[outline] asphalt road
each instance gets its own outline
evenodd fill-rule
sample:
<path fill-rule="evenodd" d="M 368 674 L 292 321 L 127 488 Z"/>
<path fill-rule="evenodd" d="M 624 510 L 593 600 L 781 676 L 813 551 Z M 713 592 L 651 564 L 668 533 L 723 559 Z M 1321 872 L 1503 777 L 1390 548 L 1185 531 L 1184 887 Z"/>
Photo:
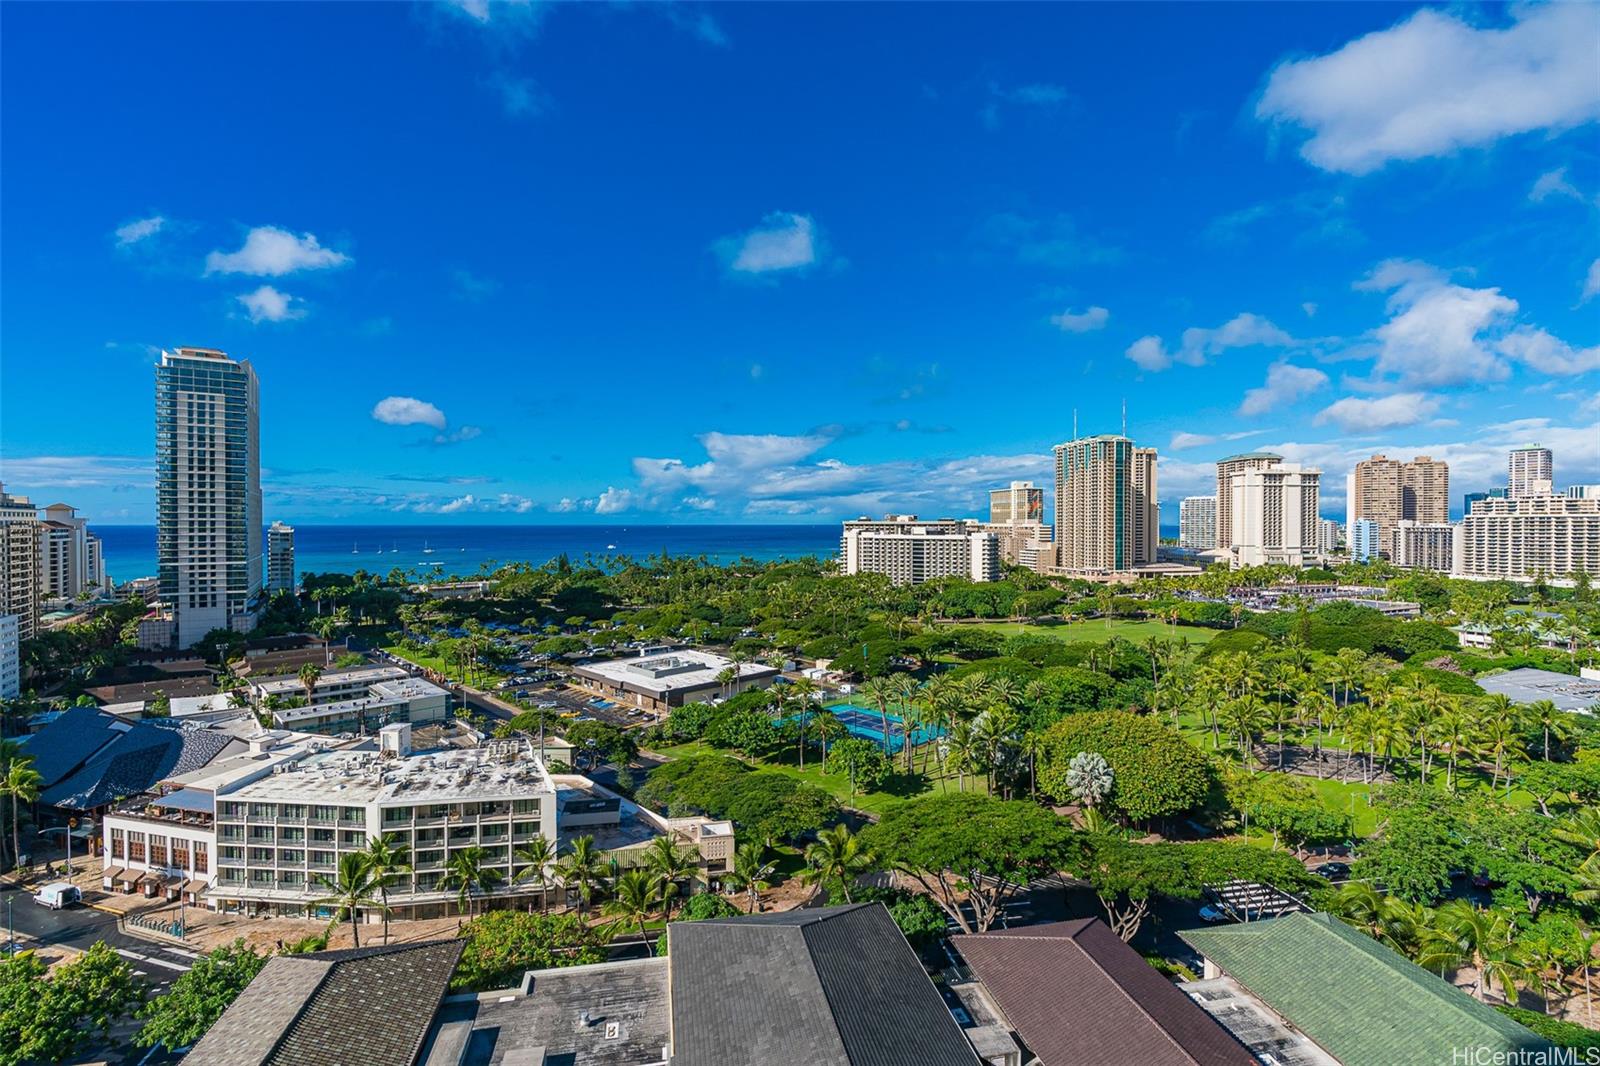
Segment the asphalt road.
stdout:
<path fill-rule="evenodd" d="M 9 918 L 22 946 L 64 946 L 84 951 L 102 940 L 132 964 L 135 970 L 161 992 L 175 979 L 190 968 L 198 953 L 135 938 L 119 931 L 116 916 L 80 904 L 60 910 L 52 910 L 35 903 L 30 893 L 6 883 L 0 886 L 0 921 L 5 920 L 9 906 Z"/>

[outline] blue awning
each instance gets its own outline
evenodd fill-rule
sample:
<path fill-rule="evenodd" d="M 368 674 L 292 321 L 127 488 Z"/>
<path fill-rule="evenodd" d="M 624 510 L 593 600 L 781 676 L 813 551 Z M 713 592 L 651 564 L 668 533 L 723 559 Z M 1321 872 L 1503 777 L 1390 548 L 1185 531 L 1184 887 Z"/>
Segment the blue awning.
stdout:
<path fill-rule="evenodd" d="M 151 805 L 167 809 L 214 813 L 215 799 L 212 793 L 194 789 L 184 788 L 154 800 Z"/>

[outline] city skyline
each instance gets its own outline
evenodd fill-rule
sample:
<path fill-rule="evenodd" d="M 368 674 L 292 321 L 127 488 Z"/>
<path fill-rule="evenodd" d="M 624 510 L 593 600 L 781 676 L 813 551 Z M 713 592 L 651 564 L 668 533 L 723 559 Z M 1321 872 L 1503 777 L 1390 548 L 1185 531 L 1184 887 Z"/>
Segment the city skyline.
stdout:
<path fill-rule="evenodd" d="M 1173 9 L 1155 26 L 1136 8 L 524 8 L 487 5 L 105 10 L 87 27 L 44 5 L 10 11 L 14 39 L 67 42 L 87 60 L 67 81 L 44 47 L 6 51 L 8 313 L 1 328 L 0 482 L 45 503 L 67 498 L 93 524 L 154 524 L 153 368 L 161 348 L 214 347 L 259 369 L 264 517 L 293 523 L 827 522 L 863 514 L 984 515 L 990 490 L 1024 479 L 1051 489 L 1055 444 L 1121 429 L 1158 452 L 1163 523 L 1175 525 L 1181 498 L 1214 493 L 1218 458 L 1258 450 L 1322 471 L 1321 514 L 1343 517 L 1345 475 L 1376 452 L 1449 464 L 1451 518 L 1465 493 L 1505 487 L 1507 452 L 1535 441 L 1553 450 L 1556 486 L 1600 482 L 1600 262 L 1593 234 L 1600 197 L 1594 7 L 1419 9 L 1411 5 Z M 1427 54 L 1431 78 L 1379 88 L 1408 133 L 1375 122 L 1344 83 L 1361 58 Z M 1493 88 L 1502 65 L 1538 102 L 1513 115 Z M 1474 125 L 1458 125 L 1441 102 L 1471 84 L 1481 93 Z M 357 73 L 332 60 L 347 48 L 380 49 L 386 61 Z M 91 397 L 63 409 L 62 369 Z M 172 163 L 198 147 L 212 152 L 203 168 Z M 826 59 L 825 86 L 805 59 Z"/>

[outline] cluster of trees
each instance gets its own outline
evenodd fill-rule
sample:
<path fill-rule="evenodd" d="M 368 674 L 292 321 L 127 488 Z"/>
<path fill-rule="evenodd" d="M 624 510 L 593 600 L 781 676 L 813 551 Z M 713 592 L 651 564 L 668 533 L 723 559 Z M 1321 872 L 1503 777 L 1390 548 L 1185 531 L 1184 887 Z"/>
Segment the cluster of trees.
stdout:
<path fill-rule="evenodd" d="M 822 828 L 839 818 L 840 806 L 832 794 L 777 771 L 754 769 L 739 759 L 718 754 L 672 760 L 652 770 L 635 794 L 639 803 L 678 816 L 697 814 L 734 820 L 744 836 L 762 840 L 793 841 Z"/>
<path fill-rule="evenodd" d="M 1532 991 L 1557 999 L 1582 991 L 1586 1020 L 1593 1022 L 1592 976 L 1595 948 L 1600 945 L 1600 933 L 1563 911 L 1526 919 L 1503 907 L 1480 907 L 1465 899 L 1451 899 L 1433 907 L 1393 895 L 1365 882 L 1350 882 L 1332 893 L 1323 901 L 1326 910 L 1428 969 L 1443 974 L 1467 969 L 1473 973 L 1472 994 L 1484 1001 L 1495 988 L 1509 1004 L 1517 1003 L 1520 989 Z M 1600 1034 L 1590 1034 L 1591 1041 L 1600 1040 Z"/>

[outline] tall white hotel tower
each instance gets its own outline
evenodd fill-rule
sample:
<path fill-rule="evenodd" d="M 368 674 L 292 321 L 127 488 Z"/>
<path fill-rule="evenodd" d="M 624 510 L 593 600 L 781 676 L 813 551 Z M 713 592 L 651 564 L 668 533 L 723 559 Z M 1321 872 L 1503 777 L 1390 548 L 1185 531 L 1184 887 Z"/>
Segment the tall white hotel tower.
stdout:
<path fill-rule="evenodd" d="M 174 352 L 163 352 L 157 372 L 156 406 L 157 440 L 158 573 L 162 599 L 176 612 L 178 646 L 188 648 L 214 628 L 230 628 L 246 632 L 253 627 L 255 606 L 262 589 L 262 526 L 258 426 L 258 380 L 248 361 L 235 361 L 219 350 L 181 347 Z"/>

